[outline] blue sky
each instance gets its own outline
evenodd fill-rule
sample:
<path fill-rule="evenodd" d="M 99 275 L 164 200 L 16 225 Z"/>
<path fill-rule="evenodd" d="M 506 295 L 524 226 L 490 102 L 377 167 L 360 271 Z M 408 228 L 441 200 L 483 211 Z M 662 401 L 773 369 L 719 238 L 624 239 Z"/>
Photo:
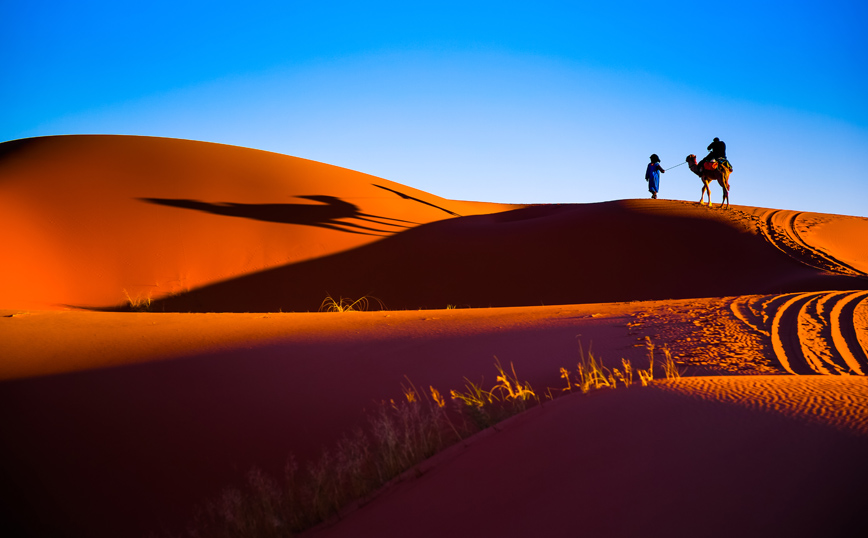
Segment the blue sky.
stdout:
<path fill-rule="evenodd" d="M 868 1 L 762 2 L 562 2 L 148 2 L 0 0 L 0 140 L 57 134 L 100 133 L 163 136 L 226 143 L 294 155 L 369 173 L 449 198 L 522 203 L 590 202 L 647 196 L 644 171 L 650 153 L 660 154 L 664 167 L 680 164 L 689 152 L 702 156 L 713 136 L 725 140 L 734 168 L 731 199 L 735 204 L 868 216 Z M 700 182 L 683 165 L 662 176 L 661 198 L 699 200 Z"/>

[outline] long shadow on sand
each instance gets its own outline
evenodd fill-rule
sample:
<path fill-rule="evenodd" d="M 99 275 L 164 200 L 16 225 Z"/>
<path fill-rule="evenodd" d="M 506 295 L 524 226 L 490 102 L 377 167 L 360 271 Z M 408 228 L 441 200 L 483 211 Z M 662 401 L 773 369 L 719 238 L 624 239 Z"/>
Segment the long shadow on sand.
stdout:
<path fill-rule="evenodd" d="M 298 198 L 319 202 L 318 204 L 252 204 L 230 203 L 209 203 L 196 200 L 182 199 L 140 198 L 141 201 L 154 204 L 200 211 L 218 215 L 243 218 L 268 222 L 314 226 L 351 233 L 381 236 L 394 234 L 397 228 L 407 228 L 416 223 L 362 213 L 356 205 L 333 196 L 321 195 L 298 196 Z M 358 220 L 373 224 L 379 227 L 366 226 L 349 221 Z"/>
<path fill-rule="evenodd" d="M 777 293 L 834 289 L 866 289 L 868 279 L 828 274 L 797 262 L 758 236 L 745 234 L 743 230 L 716 218 L 714 213 L 697 209 L 693 214 L 675 216 L 635 202 L 607 202 L 598 204 L 536 206 L 495 214 L 454 218 L 422 225 L 349 251 L 246 275 L 152 302 L 151 311 L 247 312 L 316 311 L 326 295 L 356 298 L 366 295 L 380 299 L 388 309 L 446 308 L 449 304 L 476 307 L 570 304 Z"/>
<path fill-rule="evenodd" d="M 406 194 L 390 188 L 375 184 L 372 184 L 373 186 L 393 193 L 404 199 L 414 201 L 434 208 L 447 213 L 454 216 L 461 216 L 461 215 L 445 208 L 436 205 L 426 201 L 413 197 Z"/>

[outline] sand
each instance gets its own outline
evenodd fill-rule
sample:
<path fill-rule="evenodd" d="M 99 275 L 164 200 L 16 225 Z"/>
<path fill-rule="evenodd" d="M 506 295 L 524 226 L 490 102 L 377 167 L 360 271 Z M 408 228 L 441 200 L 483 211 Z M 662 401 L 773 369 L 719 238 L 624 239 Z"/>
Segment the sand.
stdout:
<path fill-rule="evenodd" d="M 652 200 L 526 206 L 451 201 L 387 180 L 298 158 L 216 144 L 144 137 L 68 136 L 0 143 L 0 210 L 10 218 L 0 232 L 0 397 L 3 527 L 23 536 L 125 536 L 183 527 L 197 505 L 242 480 L 252 466 L 277 473 L 290 453 L 307 462 L 355 427 L 379 401 L 399 397 L 406 379 L 447 392 L 469 380 L 493 383 L 495 356 L 539 390 L 560 387 L 559 367 L 571 368 L 588 349 L 611 365 L 647 362 L 646 337 L 669 349 L 688 377 L 630 389 L 571 395 L 544 404 L 437 456 L 360 507 L 348 507 L 343 519 L 310 532 L 315 536 L 537 535 L 545 533 L 604 535 L 831 536 L 858 517 L 866 474 L 868 338 L 868 219 L 736 205 L 725 211 L 688 202 Z M 380 299 L 384 311 L 317 313 L 325 296 Z"/>

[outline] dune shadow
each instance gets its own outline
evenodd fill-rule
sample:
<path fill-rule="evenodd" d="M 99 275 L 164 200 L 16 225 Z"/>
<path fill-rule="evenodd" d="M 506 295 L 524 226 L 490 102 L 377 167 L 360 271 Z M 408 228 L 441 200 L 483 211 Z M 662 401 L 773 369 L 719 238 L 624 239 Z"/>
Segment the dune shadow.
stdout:
<path fill-rule="evenodd" d="M 154 204 L 200 211 L 218 215 L 278 223 L 313 226 L 350 233 L 380 236 L 391 235 L 400 229 L 409 228 L 418 223 L 362 213 L 356 205 L 333 196 L 323 195 L 297 196 L 297 198 L 319 202 L 315 204 L 253 204 L 231 203 L 210 203 L 197 200 L 183 199 L 143 198 L 138 200 Z M 362 221 L 370 224 L 362 225 L 351 220 Z"/>
<path fill-rule="evenodd" d="M 715 219 L 659 215 L 612 202 L 600 204 L 529 207 L 496 214 L 470 216 L 431 222 L 346 251 L 239 276 L 152 302 L 151 311 L 242 312 L 317 311 L 326 295 L 355 298 L 375 297 L 391 309 L 444 308 L 448 305 L 466 305 L 475 308 L 594 303 L 710 297 L 836 289 L 865 289 L 866 279 L 829 274 L 804 266 L 756 236 L 745 237 L 739 228 Z M 636 229 L 652 229 L 668 239 L 663 242 L 647 241 Z"/>

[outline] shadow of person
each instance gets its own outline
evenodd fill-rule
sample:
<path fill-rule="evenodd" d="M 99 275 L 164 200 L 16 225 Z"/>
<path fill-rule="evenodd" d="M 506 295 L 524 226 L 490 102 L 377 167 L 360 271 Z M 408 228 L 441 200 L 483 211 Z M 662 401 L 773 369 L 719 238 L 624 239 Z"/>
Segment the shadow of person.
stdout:
<path fill-rule="evenodd" d="M 414 201 L 434 208 L 447 213 L 453 216 L 461 216 L 461 215 L 450 210 L 436 205 L 432 203 L 410 196 L 406 194 L 390 188 L 376 184 L 372 184 L 373 186 L 393 193 L 404 199 Z"/>
<path fill-rule="evenodd" d="M 356 205 L 333 196 L 322 195 L 297 196 L 297 198 L 319 202 L 315 204 L 252 204 L 230 203 L 211 203 L 186 199 L 140 198 L 144 202 L 167 206 L 200 211 L 218 215 L 287 224 L 314 226 L 351 233 L 367 235 L 390 235 L 396 232 L 395 228 L 409 228 L 413 222 L 361 213 Z M 374 224 L 379 227 L 366 226 L 348 220 L 359 220 Z M 380 227 L 392 227 L 386 229 Z"/>

